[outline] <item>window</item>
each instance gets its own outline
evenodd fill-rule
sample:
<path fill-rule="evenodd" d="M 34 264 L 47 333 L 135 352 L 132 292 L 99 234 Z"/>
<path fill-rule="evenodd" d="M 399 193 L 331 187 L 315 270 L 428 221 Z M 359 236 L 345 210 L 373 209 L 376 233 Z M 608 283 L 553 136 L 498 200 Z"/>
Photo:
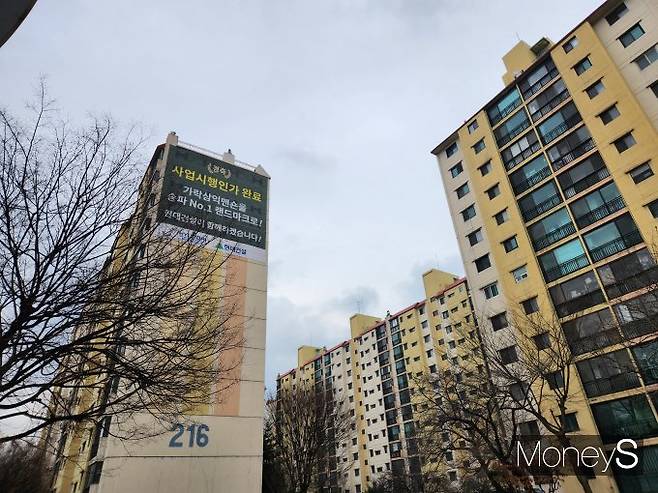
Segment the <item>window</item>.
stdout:
<path fill-rule="evenodd" d="M 555 372 L 549 373 L 545 375 L 545 379 L 548 384 L 550 389 L 555 390 L 564 387 L 564 379 L 561 371 L 557 371 Z"/>
<path fill-rule="evenodd" d="M 476 154 L 480 153 L 480 152 L 486 148 L 486 146 L 484 142 L 484 139 L 480 139 L 479 141 L 475 143 L 472 147 Z"/>
<path fill-rule="evenodd" d="M 488 161 L 482 165 L 478 168 L 482 176 L 484 176 L 491 172 L 492 168 L 491 165 L 491 161 Z"/>
<path fill-rule="evenodd" d="M 582 382 L 585 392 L 588 397 L 594 397 L 637 387 L 640 385 L 639 379 L 637 373 L 633 368 L 630 357 L 625 349 L 623 349 L 575 363 Z"/>
<path fill-rule="evenodd" d="M 655 200 L 647 204 L 646 207 L 647 207 L 654 218 L 658 218 L 658 199 Z"/>
<path fill-rule="evenodd" d="M 504 349 L 499 350 L 500 359 L 503 364 L 507 365 L 518 361 L 518 357 L 515 344 Z"/>
<path fill-rule="evenodd" d="M 483 291 L 486 299 L 490 299 L 498 295 L 499 293 L 498 289 L 497 282 L 494 282 L 482 288 Z"/>
<path fill-rule="evenodd" d="M 618 38 L 624 48 L 628 47 L 630 45 L 635 41 L 645 34 L 645 32 L 640 23 L 637 23 L 624 33 Z"/>
<path fill-rule="evenodd" d="M 536 296 L 534 297 L 526 300 L 522 302 L 521 303 L 524 310 L 525 314 L 529 314 L 537 312 L 539 309 L 537 298 Z"/>
<path fill-rule="evenodd" d="M 467 126 L 469 134 L 473 133 L 478 127 L 478 123 L 477 120 L 473 120 L 470 124 L 469 122 L 468 126 Z"/>
<path fill-rule="evenodd" d="M 516 235 L 515 235 L 503 241 L 502 244 L 506 252 L 508 253 L 518 248 L 518 243 Z"/>
<path fill-rule="evenodd" d="M 619 111 L 616 105 L 612 105 L 612 106 L 608 108 L 598 115 L 605 126 L 620 115 Z"/>
<path fill-rule="evenodd" d="M 488 254 L 485 254 L 485 255 L 475 260 L 475 265 L 478 272 L 481 272 L 491 266 L 490 260 Z"/>
<path fill-rule="evenodd" d="M 463 167 L 462 162 L 460 162 L 455 165 L 449 169 L 451 176 L 454 178 L 463 172 Z"/>
<path fill-rule="evenodd" d="M 458 145 L 457 142 L 453 142 L 453 143 L 449 145 L 446 149 L 445 154 L 446 152 L 446 157 L 449 157 L 456 153 L 458 149 Z"/>
<path fill-rule="evenodd" d="M 483 235 L 481 229 L 477 229 L 477 230 L 467 235 L 467 236 L 470 246 L 474 246 L 475 245 L 483 240 Z"/>
<path fill-rule="evenodd" d="M 565 432 L 572 432 L 579 431 L 580 429 L 576 416 L 577 413 L 573 412 L 574 413 L 566 413 L 562 416 L 560 416 L 560 420 L 562 427 Z"/>
<path fill-rule="evenodd" d="M 628 13 L 628 9 L 623 1 L 620 5 L 615 8 L 612 12 L 608 14 L 605 18 L 609 25 L 611 26 L 619 20 L 623 16 Z"/>
<path fill-rule="evenodd" d="M 592 64 L 589 58 L 590 57 L 586 57 L 580 61 L 575 65 L 574 64 L 573 68 L 577 75 L 581 75 L 582 74 L 590 68 L 591 68 Z"/>
<path fill-rule="evenodd" d="M 464 221 L 467 221 L 476 216 L 476 211 L 474 205 L 475 204 L 472 204 L 462 211 L 461 210 L 461 214 L 462 216 Z"/>
<path fill-rule="evenodd" d="M 577 238 L 561 245 L 553 250 L 538 257 L 539 262 L 546 281 L 550 282 L 569 274 L 590 264 L 579 239 Z"/>
<path fill-rule="evenodd" d="M 631 132 L 628 133 L 617 139 L 613 143 L 620 154 L 625 151 L 631 147 L 636 144 L 636 142 Z"/>
<path fill-rule="evenodd" d="M 550 347 L 550 337 L 548 332 L 543 332 L 543 333 L 536 335 L 532 337 L 535 344 L 538 350 L 542 350 L 547 348 Z"/>
<path fill-rule="evenodd" d="M 591 99 L 592 99 L 602 92 L 605 88 L 602 82 L 602 79 L 599 79 L 599 80 L 588 87 L 587 87 L 585 91 L 589 97 Z"/>
<path fill-rule="evenodd" d="M 500 225 L 508 221 L 509 219 L 509 214 L 507 209 L 505 209 L 494 215 L 497 224 Z"/>
<path fill-rule="evenodd" d="M 596 277 L 592 271 L 590 271 L 549 289 L 549 293 L 559 317 L 563 317 L 581 311 L 605 301 L 604 297 Z"/>
<path fill-rule="evenodd" d="M 464 197 L 470 191 L 468 183 L 465 183 L 459 187 L 455 190 L 457 197 L 460 198 Z"/>
<path fill-rule="evenodd" d="M 649 89 L 651 89 L 655 96 L 658 97 L 658 80 L 648 86 Z"/>
<path fill-rule="evenodd" d="M 487 195 L 490 200 L 500 195 L 500 189 L 499 184 L 497 184 L 485 191 Z"/>
<path fill-rule="evenodd" d="M 640 70 L 643 70 L 653 63 L 658 59 L 658 45 L 654 45 L 654 46 L 650 48 L 644 52 L 638 57 L 634 61 Z"/>
<path fill-rule="evenodd" d="M 628 173 L 636 185 L 650 177 L 654 174 L 650 165 L 649 162 L 645 162 L 629 171 Z"/>
<path fill-rule="evenodd" d="M 509 326 L 506 316 L 506 312 L 502 312 L 491 317 L 490 318 L 491 325 L 493 330 L 496 331 L 500 330 Z"/>
<path fill-rule="evenodd" d="M 524 265 L 514 270 L 511 272 L 516 283 L 520 283 L 528 277 L 527 268 L 527 267 L 528 266 Z"/>
<path fill-rule="evenodd" d="M 573 36 L 567 42 L 563 44 L 563 48 L 566 54 L 572 50 L 578 45 L 578 41 L 577 37 Z"/>

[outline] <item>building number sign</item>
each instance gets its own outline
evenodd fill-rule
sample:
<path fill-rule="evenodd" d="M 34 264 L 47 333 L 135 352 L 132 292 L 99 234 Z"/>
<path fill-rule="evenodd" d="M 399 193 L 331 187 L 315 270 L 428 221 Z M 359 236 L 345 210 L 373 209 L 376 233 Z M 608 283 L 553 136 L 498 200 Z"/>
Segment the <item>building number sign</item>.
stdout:
<path fill-rule="evenodd" d="M 195 446 L 199 447 L 203 447 L 207 446 L 209 439 L 207 432 L 209 432 L 209 427 L 205 424 L 190 424 L 187 428 L 182 424 L 179 423 L 174 425 L 171 431 L 175 432 L 169 442 L 169 447 L 176 448 L 186 447 L 191 448 Z M 185 438 L 186 430 L 189 435 L 187 441 Z"/>

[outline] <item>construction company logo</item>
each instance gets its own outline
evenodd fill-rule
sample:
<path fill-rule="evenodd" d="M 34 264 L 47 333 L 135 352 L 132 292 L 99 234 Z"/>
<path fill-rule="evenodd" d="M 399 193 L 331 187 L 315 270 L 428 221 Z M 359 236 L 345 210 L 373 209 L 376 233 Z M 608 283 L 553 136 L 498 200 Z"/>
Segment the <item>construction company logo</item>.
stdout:
<path fill-rule="evenodd" d="M 220 174 L 226 179 L 230 179 L 232 174 L 230 170 L 226 168 L 210 162 L 207 165 L 208 172 L 211 174 L 215 175 Z"/>

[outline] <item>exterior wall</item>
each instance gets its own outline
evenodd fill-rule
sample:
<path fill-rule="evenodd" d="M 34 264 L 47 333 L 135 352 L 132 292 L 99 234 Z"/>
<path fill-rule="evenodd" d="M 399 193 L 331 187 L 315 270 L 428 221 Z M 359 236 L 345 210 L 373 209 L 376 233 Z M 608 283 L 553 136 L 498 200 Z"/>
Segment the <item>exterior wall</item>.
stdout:
<path fill-rule="evenodd" d="M 658 99 L 648 86 L 658 79 L 658 62 L 641 71 L 634 62 L 637 56 L 658 42 L 657 4 L 647 0 L 627 0 L 628 13 L 611 26 L 604 17 L 622 2 L 610 0 L 536 61 L 527 56 L 527 65 L 523 67 L 523 57 L 514 51 L 512 58 L 523 70 L 515 79 L 507 77 L 508 86 L 432 152 L 436 155 L 480 325 L 497 345 L 488 319 L 495 313 L 520 309 L 520 302 L 536 296 L 542 314 L 549 319 L 559 316 L 564 324 L 570 319 L 549 295 L 550 289 L 592 271 L 603 293 L 597 303 L 580 297 L 583 308 L 570 314 L 571 318 L 603 310 L 640 295 L 643 291 L 637 287 L 620 297 L 612 295 L 604 289 L 603 279 L 597 269 L 645 248 L 655 252 L 657 224 L 645 205 L 658 198 L 658 178 L 654 175 L 636 184 L 628 173 L 641 163 L 649 162 L 656 174 L 658 151 L 657 125 Z M 653 390 L 654 386 L 641 384 L 630 390 L 614 390 L 588 399 L 577 369 L 572 368 L 576 382 L 572 404 L 580 429 L 576 434 L 594 434 L 606 432 L 597 426 L 591 406 Z M 518 105 L 504 112 L 503 118 L 490 118 L 487 113 L 511 90 L 517 87 L 521 93 L 530 86 L 524 84 L 537 68 L 550 59 L 556 67 L 552 77 L 547 76 L 520 97 Z M 586 240 L 593 238 L 591 232 L 625 215 L 631 217 L 639 231 L 590 249 Z M 612 183 L 616 185 L 622 200 L 585 216 L 577 216 L 573 204 Z M 539 258 L 574 240 L 580 241 L 585 255 L 576 264 L 558 263 L 558 270 L 543 271 Z M 558 180 L 598 153 L 610 175 L 591 175 L 571 191 Z M 563 207 L 574 227 L 572 232 L 548 231 L 549 243 L 532 235 L 532 227 Z M 556 183 L 556 204 L 531 211 L 523 200 L 552 180 Z M 539 146 L 519 160 L 504 162 L 505 153 L 530 134 L 537 135 Z M 543 155 L 550 168 L 540 176 L 529 176 L 525 183 L 513 180 L 514 172 Z M 570 105 L 574 105 L 583 121 L 567 122 L 542 135 L 543 124 Z M 589 131 L 593 143 L 574 148 L 560 157 L 553 146 L 565 144 L 585 128 Z M 624 49 L 618 37 L 639 21 L 646 33 Z M 509 140 L 501 130 L 520 113 L 525 111 L 530 124 L 517 132 L 512 127 Z M 589 481 L 594 491 L 616 491 L 616 484 L 604 476 Z M 630 131 L 637 143 L 621 153 L 613 141 Z M 620 115 L 605 125 L 599 115 L 615 103 Z M 473 261 L 488 253 L 492 266 L 478 273 Z M 605 89 L 592 99 L 585 90 L 601 79 Z M 486 300 L 482 288 L 497 281 L 498 295 Z M 466 236 L 479 228 L 483 231 L 483 240 L 472 246 Z M 501 243 L 514 234 L 519 247 L 507 253 Z M 477 215 L 466 222 L 459 212 L 474 203 Z M 491 217 L 504 208 L 509 211 L 509 220 L 501 225 Z M 527 277 L 517 280 L 510 273 L 522 264 L 527 266 Z M 592 66 L 580 74 L 573 68 L 587 56 Z M 455 190 L 467 181 L 471 191 L 459 199 Z M 557 91 L 561 80 L 568 92 L 555 97 L 542 96 Z M 486 192 L 495 184 L 499 184 L 500 194 L 490 199 Z M 483 176 L 478 168 L 490 159 L 492 171 Z M 450 170 L 458 161 L 462 162 L 463 172 L 454 177 Z M 658 443 L 656 436 L 644 436 L 643 442 L 647 447 Z M 566 478 L 564 491 L 578 488 L 573 478 Z M 448 157 L 446 151 L 455 141 L 460 150 Z M 563 47 L 574 36 L 578 44 L 570 50 Z M 482 139 L 486 147 L 477 153 L 473 146 Z M 495 334 L 519 330 L 511 325 Z M 621 346 L 609 345 L 606 351 L 618 350 Z M 617 322 L 624 332 L 624 321 L 617 317 Z M 578 361 L 592 357 L 585 352 Z M 552 412 L 547 406 L 542 412 Z"/>
<path fill-rule="evenodd" d="M 231 383 L 227 391 L 222 391 L 217 400 L 193 410 L 180 419 L 186 430 L 181 437 L 182 447 L 172 447 L 171 442 L 174 432 L 169 430 L 172 425 L 160 422 L 147 412 L 130 417 L 130 424 L 152 438 L 122 440 L 112 437 L 125 435 L 114 419 L 104 425 L 108 428 L 99 438 L 96 451 L 90 452 L 95 433 L 90 425 L 79 425 L 72 431 L 68 430 L 61 436 L 70 436 L 54 460 L 61 464 L 54 480 L 54 491 L 64 493 L 156 492 L 161 493 L 188 491 L 202 492 L 225 491 L 261 492 L 264 375 L 267 275 L 267 260 L 255 260 L 217 252 L 223 267 L 216 275 L 217 289 L 224 289 L 238 308 L 229 323 L 238 330 L 244 342 L 243 347 L 224 353 L 221 358 L 238 363 L 235 369 L 216 385 L 223 387 Z M 149 167 L 148 173 L 159 172 L 159 176 L 164 176 L 170 145 L 188 146 L 179 142 L 175 134 L 170 134 L 165 145 L 159 147 L 154 156 L 153 167 Z M 186 446 L 190 433 L 187 427 L 193 424 L 208 426 L 208 443 L 205 447 Z M 140 188 L 140 207 L 144 207 L 150 193 L 160 194 L 163 180 L 158 180 L 150 190 Z M 91 470 L 102 465 L 100 477 L 85 486 Z M 81 399 L 98 399 L 99 395 L 84 395 Z M 131 235 L 129 227 L 122 230 L 122 234 Z M 75 399 L 72 406 L 82 404 Z"/>

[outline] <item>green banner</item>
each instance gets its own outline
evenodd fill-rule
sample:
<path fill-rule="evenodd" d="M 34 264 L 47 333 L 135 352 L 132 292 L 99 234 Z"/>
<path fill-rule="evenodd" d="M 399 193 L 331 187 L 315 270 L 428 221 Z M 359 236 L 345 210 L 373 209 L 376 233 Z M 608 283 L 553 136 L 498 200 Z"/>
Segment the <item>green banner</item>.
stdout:
<path fill-rule="evenodd" d="M 264 249 L 266 244 L 266 226 L 268 178 L 246 169 L 182 147 L 171 145 L 169 151 L 163 179 L 162 194 L 159 201 L 158 214 L 158 221 L 247 245 Z"/>

